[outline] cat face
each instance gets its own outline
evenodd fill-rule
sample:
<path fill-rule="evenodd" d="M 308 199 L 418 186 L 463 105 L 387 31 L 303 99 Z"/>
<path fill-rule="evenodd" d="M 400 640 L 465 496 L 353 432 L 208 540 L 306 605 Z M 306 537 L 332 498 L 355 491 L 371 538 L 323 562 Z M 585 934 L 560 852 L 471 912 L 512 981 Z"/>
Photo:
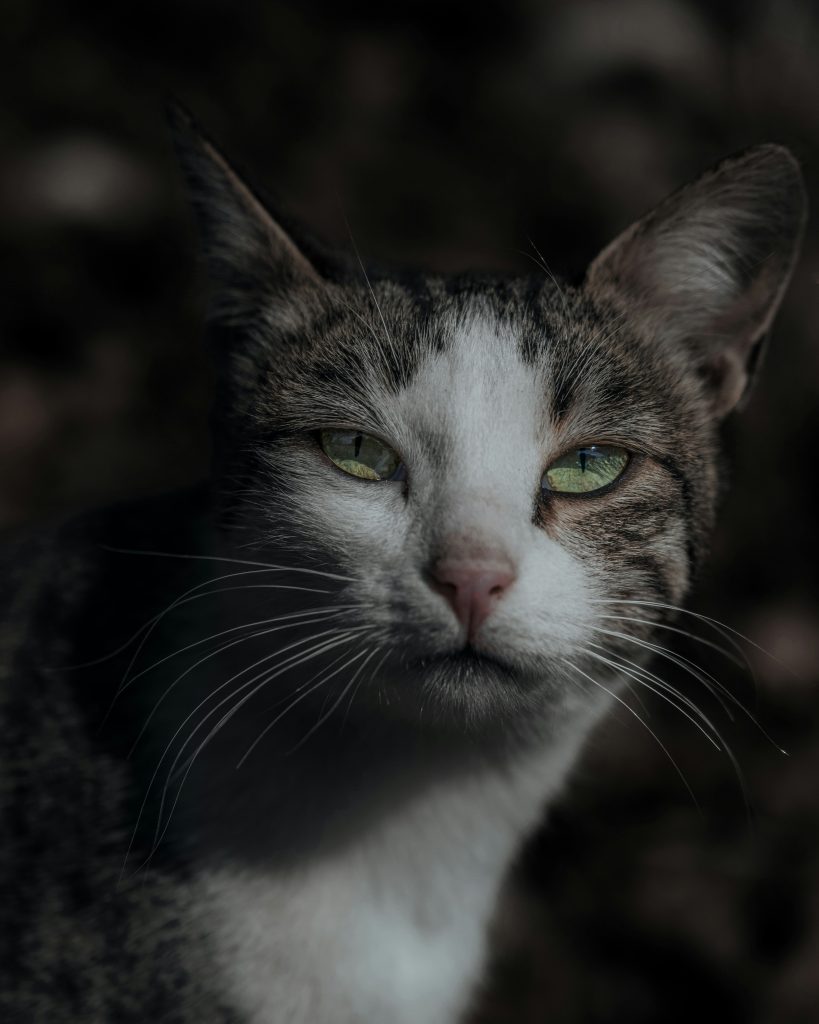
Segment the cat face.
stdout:
<path fill-rule="evenodd" d="M 495 303 L 479 290 L 437 295 L 423 333 L 417 333 L 418 316 L 406 316 L 413 293 L 375 284 L 383 326 L 376 311 L 369 345 L 360 345 L 361 325 L 354 315 L 335 325 L 360 355 L 341 389 L 327 400 L 325 357 L 343 349 L 317 339 L 317 363 L 298 358 L 289 377 L 273 359 L 254 416 L 263 426 L 255 500 L 272 531 L 286 523 L 299 534 L 299 546 L 322 550 L 324 562 L 351 579 L 341 600 L 355 605 L 357 619 L 368 624 L 368 639 L 396 653 L 387 662 L 397 690 L 391 701 L 403 702 L 413 679 L 428 707 L 455 704 L 471 717 L 546 700 L 561 706 L 579 689 L 565 660 L 584 666 L 589 643 L 605 639 L 593 629 L 604 625 L 605 600 L 630 595 L 677 603 L 687 582 L 689 536 L 674 455 L 682 446 L 699 455 L 702 490 L 712 496 L 715 474 L 700 404 L 681 393 L 672 416 L 653 397 L 668 369 L 660 359 L 641 380 L 608 350 L 611 324 L 553 307 L 553 288 L 539 295 L 540 314 L 531 316 L 532 298 Z M 551 490 L 547 478 L 550 465 L 593 447 L 626 452 L 623 474 L 589 492 Z M 329 429 L 343 444 L 360 437 L 374 437 L 395 452 L 402 470 L 393 479 L 365 480 L 335 464 L 321 445 Z M 589 361 L 571 396 L 558 390 L 566 368 Z M 380 353 L 401 345 L 404 367 L 393 376 Z M 359 294 L 359 308 L 375 310 L 374 296 Z"/>
<path fill-rule="evenodd" d="M 719 483 L 716 436 L 719 421 L 739 400 L 793 265 L 804 213 L 799 172 L 786 150 L 765 146 L 722 165 L 626 231 L 592 265 L 581 288 L 560 287 L 548 276 L 517 280 L 420 278 L 409 282 L 346 271 L 297 246 L 209 143 L 190 134 L 183 155 L 199 206 L 217 288 L 214 318 L 222 380 L 219 464 L 225 480 L 242 478 L 241 488 L 224 485 L 234 514 L 262 545 L 274 538 L 343 577 L 336 599 L 361 631 L 362 661 L 377 668 L 357 700 L 383 702 L 390 712 L 477 725 L 594 714 L 644 661 L 656 627 L 683 598 L 710 529 Z"/>

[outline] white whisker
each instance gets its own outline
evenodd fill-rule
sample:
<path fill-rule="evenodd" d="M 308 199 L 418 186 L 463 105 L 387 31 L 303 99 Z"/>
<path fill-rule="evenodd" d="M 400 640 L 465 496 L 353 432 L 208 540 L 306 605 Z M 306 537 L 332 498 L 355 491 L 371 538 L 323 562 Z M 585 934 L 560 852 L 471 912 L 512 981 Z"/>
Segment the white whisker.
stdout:
<path fill-rule="evenodd" d="M 278 715 L 268 724 L 259 736 L 251 745 L 235 767 L 239 769 L 252 751 L 266 734 L 294 707 L 313 692 L 326 684 L 334 676 L 348 668 L 358 660 L 366 653 L 366 649 L 346 659 L 342 665 L 331 672 L 326 674 L 309 690 L 304 692 L 294 700 Z M 332 714 L 339 705 L 354 684 L 356 679 L 375 651 L 373 650 L 365 659 L 328 710 L 322 713 L 314 724 L 295 746 L 285 752 L 286 757 L 294 753 L 302 747 L 317 730 Z"/>
<path fill-rule="evenodd" d="M 256 693 L 279 675 L 347 642 L 352 638 L 347 633 L 342 635 L 292 659 L 290 664 L 278 667 L 270 672 L 261 673 L 224 698 L 197 724 L 183 744 L 170 767 L 160 801 L 157 826 L 151 855 L 156 851 L 168 829 L 186 781 L 199 755 L 221 730 Z M 219 708 L 235 697 L 238 692 L 260 677 L 261 682 L 236 702 L 216 723 L 184 763 L 177 768 L 178 763 L 185 749 L 196 734 Z M 162 819 L 168 787 L 180 773 L 182 776 L 165 824 L 160 833 Z"/>
<path fill-rule="evenodd" d="M 242 643 L 286 629 L 291 629 L 311 625 L 325 623 L 334 616 L 326 614 L 316 618 L 306 619 L 296 622 L 291 622 L 257 631 L 220 645 L 216 651 L 211 652 L 198 660 L 186 669 L 170 684 L 157 701 L 145 721 L 128 754 L 130 758 L 160 706 L 181 681 L 203 664 L 225 651 Z M 127 682 L 129 686 L 136 680 L 136 676 Z"/>
<path fill-rule="evenodd" d="M 700 805 L 691 787 L 679 766 L 669 751 L 656 734 L 637 712 L 632 708 L 615 693 L 591 677 L 577 666 L 565 659 L 562 659 L 564 663 L 581 675 L 594 685 L 601 689 L 622 706 L 633 716 L 637 719 L 653 738 L 670 762 L 683 783 L 697 809 L 702 813 Z"/>
<path fill-rule="evenodd" d="M 212 583 L 239 576 L 251 575 L 263 570 L 254 570 L 228 574 L 202 582 L 187 590 L 136 632 L 132 638 L 119 650 L 124 650 L 144 630 L 144 634 L 127 665 L 118 688 L 101 723 L 100 728 L 104 727 L 119 697 L 126 687 L 126 682 L 140 654 L 154 631 L 167 614 L 188 603 L 207 597 L 238 590 L 261 589 L 271 589 L 323 594 L 325 596 L 333 592 L 312 588 L 304 588 L 293 585 L 281 584 L 254 584 L 210 590 L 200 594 L 196 593 Z"/>
<path fill-rule="evenodd" d="M 661 645 L 618 631 L 592 626 L 591 629 L 602 634 L 626 641 L 660 656 L 676 665 L 703 685 L 714 697 L 729 717 L 733 720 L 733 716 L 720 695 L 723 694 L 744 712 L 748 713 L 739 700 L 721 683 L 710 673 L 687 658 Z"/>
<path fill-rule="evenodd" d="M 735 718 L 720 695 L 724 695 L 754 726 L 767 741 L 783 755 L 788 756 L 788 752 L 777 743 L 748 708 L 718 680 L 711 674 L 687 658 L 664 647 L 620 632 L 591 627 L 595 631 L 622 639 L 655 653 L 676 665 L 703 685 L 719 704 L 731 720 Z"/>
<path fill-rule="evenodd" d="M 609 615 L 604 615 L 597 616 L 600 620 L 606 619 L 647 625 L 684 636 L 716 651 L 740 668 L 752 670 L 747 658 L 739 657 L 722 645 L 687 630 L 655 620 L 629 616 Z"/>
<path fill-rule="evenodd" d="M 339 734 L 342 733 L 350 714 L 354 700 L 363 682 L 363 675 L 357 685 L 351 694 L 343 719 L 340 726 Z M 389 654 L 388 648 L 373 668 L 368 680 L 368 685 L 372 684 L 378 672 Z M 374 654 L 379 650 L 381 645 L 379 643 L 374 649 Z"/>
<path fill-rule="evenodd" d="M 276 571 L 302 573 L 312 575 L 316 575 L 348 583 L 353 581 L 352 577 L 311 568 L 305 567 L 288 566 L 255 560 L 239 559 L 226 556 L 221 556 L 198 554 L 189 554 L 151 550 L 128 549 L 99 545 L 105 550 L 121 554 L 193 560 L 215 561 L 260 567 L 267 571 Z"/>
<path fill-rule="evenodd" d="M 568 320 L 570 316 L 569 306 L 565 291 L 561 286 L 547 264 L 545 259 L 532 238 L 527 236 L 530 244 L 538 257 L 533 261 L 540 267 L 553 283 L 561 300 L 564 314 Z M 529 253 L 522 253 L 532 258 Z"/>
<path fill-rule="evenodd" d="M 246 630 L 252 630 L 259 626 L 267 626 L 277 623 L 284 623 L 296 627 L 303 624 L 300 620 L 316 616 L 323 617 L 329 619 L 346 610 L 356 608 L 354 604 L 321 606 L 259 620 L 230 627 L 188 644 L 159 659 L 129 678 L 124 689 L 128 688 L 140 678 L 149 673 L 168 661 L 196 647 L 225 635 Z M 263 634 L 253 633 L 255 637 Z M 220 646 L 219 650 L 227 648 Z"/>
<path fill-rule="evenodd" d="M 363 276 L 381 321 L 389 350 L 393 358 L 397 358 L 396 348 L 390 334 L 380 305 L 367 273 L 366 269 L 357 245 L 350 225 L 346 215 L 342 214 L 356 258 L 358 262 Z"/>
<path fill-rule="evenodd" d="M 704 622 L 719 633 L 744 656 L 741 646 L 737 642 L 737 638 L 752 647 L 784 669 L 791 677 L 800 681 L 800 676 L 782 660 L 741 632 L 721 621 L 701 613 L 675 605 L 667 603 L 636 599 L 621 599 L 595 599 L 590 603 L 618 605 L 634 605 L 660 609 L 690 616 Z"/>
<path fill-rule="evenodd" d="M 232 676 L 209 693 L 188 715 L 178 727 L 169 741 L 160 757 L 155 769 L 149 782 L 139 811 L 137 817 L 130 843 L 126 852 L 122 870 L 120 877 L 120 881 L 127 865 L 127 861 L 136 838 L 137 832 L 149 798 L 152 789 L 163 763 L 176 739 L 194 715 L 220 691 L 247 672 L 252 671 L 252 669 L 265 662 L 288 651 L 312 641 L 316 641 L 321 637 L 325 637 L 329 634 L 336 634 L 336 639 L 339 631 L 335 629 L 330 629 L 322 632 L 316 635 L 298 640 L 256 662 Z M 279 666 L 274 671 L 274 676 L 288 670 L 289 668 L 294 667 L 301 654 L 286 659 L 284 663 Z M 207 719 L 213 713 L 228 700 L 235 696 L 239 689 L 219 703 L 207 717 L 195 728 L 198 729 Z M 258 674 L 244 684 L 240 689 L 251 685 L 263 676 L 268 676 L 268 669 L 263 672 Z M 182 752 L 181 750 L 168 773 L 169 778 Z M 161 822 L 161 813 L 167 786 L 167 781 L 163 793 L 159 817 Z M 194 735 L 196 730 L 194 730 L 189 739 Z M 317 645 L 323 649 L 323 645 Z M 345 638 L 347 634 L 342 634 Z"/>
<path fill-rule="evenodd" d="M 620 663 L 589 650 L 585 650 L 587 655 L 605 664 L 619 672 L 624 673 L 640 685 L 644 686 L 660 698 L 668 703 L 687 718 L 717 750 L 721 750 L 720 745 L 695 717 L 672 700 L 670 694 L 674 695 L 706 722 L 716 735 L 719 735 L 714 727 L 700 709 L 687 697 L 665 682 L 653 676 L 654 682 L 647 682 L 644 675 L 652 675 L 643 671 L 639 666 L 627 667 L 626 663 Z M 606 648 L 599 647 L 609 653 Z M 600 645 L 590 644 L 596 647 Z"/>

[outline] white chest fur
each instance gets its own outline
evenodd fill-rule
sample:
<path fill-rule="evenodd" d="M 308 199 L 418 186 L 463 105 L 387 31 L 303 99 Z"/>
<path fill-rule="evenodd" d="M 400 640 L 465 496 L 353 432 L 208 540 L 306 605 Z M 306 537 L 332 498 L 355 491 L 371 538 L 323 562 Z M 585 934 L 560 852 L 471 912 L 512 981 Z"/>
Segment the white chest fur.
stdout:
<path fill-rule="evenodd" d="M 578 740 L 502 774 L 485 774 L 428 791 L 339 855 L 284 873 L 218 871 L 203 874 L 201 900 L 231 1000 L 253 1024 L 449 1024 L 459 1019 L 483 966 L 486 928 L 504 875 L 523 838 L 537 820 L 541 806 L 561 782 Z"/>

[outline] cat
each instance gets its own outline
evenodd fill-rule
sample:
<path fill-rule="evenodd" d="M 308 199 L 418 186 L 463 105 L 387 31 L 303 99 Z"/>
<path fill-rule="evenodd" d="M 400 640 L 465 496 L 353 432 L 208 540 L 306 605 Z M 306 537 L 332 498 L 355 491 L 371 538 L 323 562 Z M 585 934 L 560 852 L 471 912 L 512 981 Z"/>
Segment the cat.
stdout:
<path fill-rule="evenodd" d="M 801 172 L 786 148 L 764 144 L 727 160 L 659 205 L 604 248 L 578 286 L 559 283 L 548 272 L 524 278 L 386 274 L 340 258 L 278 218 L 186 114 L 174 111 L 175 134 L 213 286 L 207 336 L 216 371 L 213 480 L 185 492 L 105 509 L 20 541 L 5 559 L 0 668 L 2 851 L 0 1010 L 3 1020 L 452 1024 L 465 1016 L 480 989 L 490 920 L 514 858 L 564 783 L 592 729 L 643 675 L 657 631 L 671 621 L 704 557 L 722 484 L 719 425 L 746 395 L 797 256 L 806 214 Z"/>

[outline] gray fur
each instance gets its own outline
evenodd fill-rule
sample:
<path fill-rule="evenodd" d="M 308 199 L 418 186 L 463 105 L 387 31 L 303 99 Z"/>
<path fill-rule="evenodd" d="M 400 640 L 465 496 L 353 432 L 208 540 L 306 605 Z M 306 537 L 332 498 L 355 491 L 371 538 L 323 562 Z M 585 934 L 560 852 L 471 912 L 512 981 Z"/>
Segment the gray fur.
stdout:
<path fill-rule="evenodd" d="M 399 278 L 348 265 L 286 231 L 216 149 L 179 116 L 178 137 L 215 286 L 209 335 L 219 371 L 213 484 L 189 494 L 102 512 L 19 549 L 9 559 L 0 695 L 4 748 L 0 1016 L 29 1021 L 278 1021 L 344 1024 L 381 1020 L 451 1024 L 465 1012 L 482 972 L 487 925 L 508 866 L 573 763 L 589 731 L 619 696 L 626 678 L 589 643 L 622 600 L 656 601 L 628 634 L 645 641 L 683 598 L 705 550 L 720 491 L 717 426 L 743 391 L 793 266 L 805 213 L 799 174 L 791 156 L 776 146 L 749 151 L 674 196 L 603 251 L 578 289 L 543 278 Z M 459 625 L 427 580 L 430 563 L 452 552 L 502 552 L 518 575 L 481 630 L 481 658 L 459 656 Z M 622 445 L 634 454 L 622 480 L 600 494 L 565 498 L 540 491 L 541 474 L 564 450 L 595 442 Z M 343 475 L 321 454 L 314 434 L 324 426 L 352 426 L 390 441 L 408 465 L 406 481 L 372 484 Z M 608 657 L 646 663 L 631 640 L 608 637 Z M 168 612 L 114 657 L 100 659 L 164 609 Z M 312 635 L 324 647 L 298 665 Z"/>

